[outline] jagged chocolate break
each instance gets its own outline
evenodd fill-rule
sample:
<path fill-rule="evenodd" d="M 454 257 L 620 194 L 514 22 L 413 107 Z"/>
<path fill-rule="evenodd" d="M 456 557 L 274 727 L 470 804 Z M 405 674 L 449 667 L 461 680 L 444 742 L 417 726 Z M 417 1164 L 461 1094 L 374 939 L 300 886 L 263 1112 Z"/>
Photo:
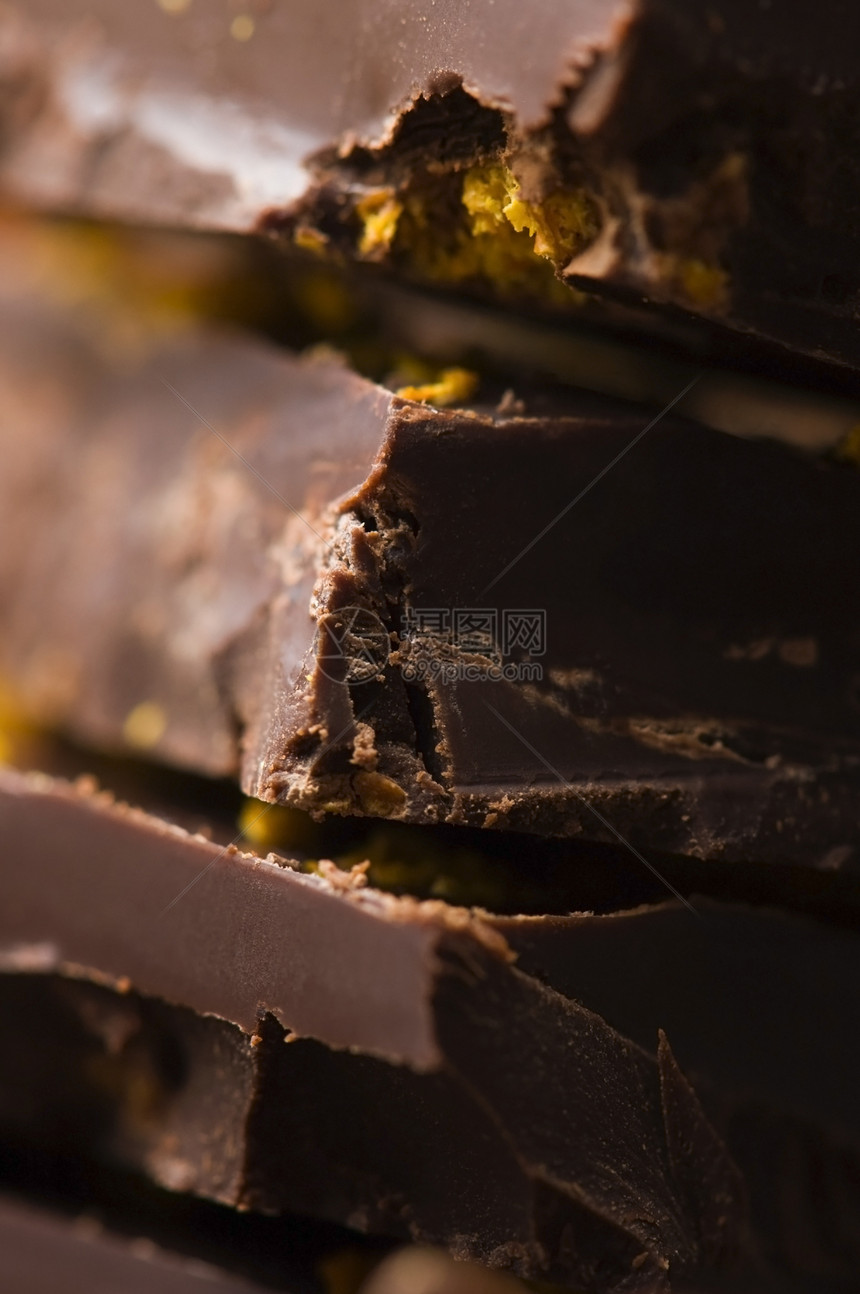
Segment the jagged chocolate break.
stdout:
<path fill-rule="evenodd" d="M 538 11 L 515 0 L 440 0 L 432 6 L 409 0 L 344 0 L 324 12 L 279 2 L 241 14 L 223 3 L 118 6 L 111 0 L 23 0 L 4 6 L 0 38 L 0 178 L 7 193 L 32 206 L 176 226 L 279 230 L 318 250 L 336 249 L 410 273 L 462 285 L 490 282 L 503 293 L 559 300 L 575 309 L 582 290 L 681 310 L 857 367 L 858 236 L 852 222 L 860 197 L 860 177 L 854 162 L 858 100 L 857 11 L 847 0 L 831 0 L 823 15 L 801 0 L 772 9 L 733 0 L 544 0 Z"/>
<path fill-rule="evenodd" d="M 848 866 L 857 856 L 856 798 L 860 781 L 860 608 L 852 595 L 860 536 L 860 477 L 848 465 L 820 462 L 772 443 L 743 441 L 667 416 L 646 432 L 648 413 L 583 393 L 528 397 L 509 414 L 489 402 L 466 410 L 430 408 L 367 382 L 330 357 L 298 359 L 256 339 L 191 325 L 163 337 L 138 322 L 127 339 L 118 315 L 64 307 L 11 277 L 0 319 L 0 435 L 4 464 L 0 493 L 0 672 L 14 698 L 42 721 L 102 747 L 134 749 L 205 773 L 238 773 L 247 793 L 318 812 L 458 823 L 609 840 L 702 858 L 784 860 L 828 868 Z"/>
<path fill-rule="evenodd" d="M 737 1261 L 744 1234 L 743 1190 L 737 1170 L 663 1041 L 656 1061 L 607 1027 L 601 1019 L 492 957 L 474 942 L 466 961 L 450 945 L 434 970 L 428 1007 L 438 1034 L 439 1066 L 426 1074 L 289 1035 L 269 1016 L 250 1038 L 232 1025 L 158 1002 L 53 977 L 0 976 L 0 1030 L 10 1038 L 27 1018 L 40 1023 L 0 1077 L 0 1131 L 98 1155 L 109 1162 L 143 1171 L 162 1185 L 264 1212 L 302 1212 L 378 1233 L 446 1245 L 454 1254 L 593 1291 L 670 1290 L 673 1281 Z M 533 1065 L 521 1067 L 524 1046 Z M 59 1085 L 57 1054 L 64 1058 Z"/>
<path fill-rule="evenodd" d="M 636 1073 L 654 1074 L 661 1028 L 744 1176 L 754 1219 L 753 1252 L 764 1267 L 822 1282 L 857 1262 L 855 1176 L 860 1153 L 856 1092 L 857 934 L 801 917 L 693 896 L 694 912 L 673 901 L 600 916 L 501 917 L 380 894 L 361 884 L 361 873 L 303 874 L 283 861 L 224 850 L 86 788 L 6 771 L 0 789 L 0 831 L 13 866 L 4 870 L 0 900 L 0 1015 L 18 1042 L 5 1050 L 0 1115 L 7 1132 L 85 1148 L 136 1167 L 168 1186 L 258 1208 L 309 1212 L 389 1234 L 441 1241 L 467 1254 L 583 1284 L 628 1245 L 588 1211 L 619 1219 L 592 1175 L 595 1163 L 629 1157 L 627 1100 L 633 1083 L 636 1130 L 653 1104 Z M 708 1135 L 695 1131 L 688 1163 L 683 1122 L 695 1109 L 670 1064 L 675 1183 L 702 1244 L 704 1220 L 727 1180 Z M 575 1255 L 565 1249 L 566 1195 L 587 1181 L 590 1204 L 575 1224 Z M 636 1152 L 627 1182 L 640 1191 L 654 1176 Z M 46 1064 L 49 1049 L 80 1058 L 80 1081 L 68 1081 L 76 1066 Z M 113 993 L 59 980 L 60 974 L 123 990 Z M 833 1206 L 823 1220 L 818 1202 L 824 1182 Z"/>
<path fill-rule="evenodd" d="M 308 875 L 276 853 L 265 859 L 206 839 L 124 804 L 89 786 L 3 768 L 0 772 L 0 829 L 13 867 L 5 868 L 0 889 L 0 957 L 7 968 L 83 974 L 114 985 L 128 982 L 143 994 L 224 1018 L 251 1034 L 261 1013 L 270 1014 L 284 1027 L 337 1048 L 356 1048 L 423 1071 L 439 1065 L 439 1044 L 426 1009 L 437 964 L 453 946 L 464 959 L 474 944 L 590 1008 L 644 1049 L 653 1049 L 659 1029 L 667 1030 L 685 1070 L 733 1102 L 753 1100 L 860 1139 L 860 1122 L 853 1096 L 860 1060 L 852 1031 L 833 1027 L 826 1003 L 850 1020 L 856 1011 L 856 931 L 775 910 L 799 882 L 789 877 L 756 907 L 693 895 L 693 911 L 670 899 L 606 914 L 507 916 L 389 895 L 369 887 L 362 873 L 330 869 Z M 832 904 L 856 927 L 857 889 L 833 895 Z M 529 869 L 528 840 L 522 840 L 522 870 Z"/>

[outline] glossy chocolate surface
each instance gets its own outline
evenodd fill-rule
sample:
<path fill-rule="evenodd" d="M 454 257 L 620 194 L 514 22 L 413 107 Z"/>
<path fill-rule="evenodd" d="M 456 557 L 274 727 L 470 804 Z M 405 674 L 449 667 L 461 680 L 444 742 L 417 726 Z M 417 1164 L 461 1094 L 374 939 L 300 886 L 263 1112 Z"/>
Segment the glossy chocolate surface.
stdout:
<path fill-rule="evenodd" d="M 583 393 L 527 398 L 514 411 L 428 408 L 358 377 L 333 357 L 297 358 L 249 336 L 188 324 L 168 334 L 138 322 L 131 343 L 119 342 L 121 314 L 71 310 L 11 288 L 3 308 L 0 431 L 3 446 L 0 669 L 13 696 L 40 721 L 110 750 L 144 740 L 147 755 L 207 773 L 237 773 L 247 793 L 313 810 L 516 829 L 738 862 L 759 859 L 830 868 L 851 866 L 857 855 L 856 797 L 860 780 L 860 626 L 854 557 L 860 546 L 860 478 L 850 466 L 818 461 L 773 443 L 737 439 L 667 415 L 657 423 L 637 407 Z M 478 639 L 456 637 L 450 626 L 476 614 L 485 621 Z M 505 629 L 524 614 L 538 636 L 519 642 Z M 140 714 L 156 722 L 139 737 Z"/>
<path fill-rule="evenodd" d="M 556 270 L 579 289 L 695 314 L 857 368 L 857 234 L 852 222 L 860 191 L 855 155 L 858 89 L 856 9 L 844 0 L 829 3 L 825 20 L 802 0 L 762 8 L 731 0 L 593 0 L 526 7 L 512 0 L 440 0 L 432 5 L 408 0 L 349 0 L 324 8 L 283 0 L 240 14 L 223 0 L 159 6 L 29 0 L 4 7 L 0 69 L 2 116 L 0 182 L 14 199 L 48 208 L 141 222 L 238 230 L 294 228 L 296 219 L 337 240 L 341 219 L 367 193 L 446 169 L 456 176 L 472 162 L 502 157 L 511 164 L 528 198 L 542 198 L 559 186 L 584 186 L 598 214 L 598 230 L 573 257 L 556 256 Z"/>
<path fill-rule="evenodd" d="M 640 1128 L 663 1029 L 721 1138 L 727 1141 L 750 1189 L 760 1262 L 823 1273 L 836 1251 L 817 1214 L 815 1182 L 825 1173 L 848 1248 L 858 1212 L 849 1184 L 860 1145 L 856 1103 L 856 932 L 764 909 L 694 897 L 693 911 L 671 902 L 600 916 L 500 917 L 380 894 L 343 873 L 330 880 L 215 846 L 86 790 L 6 772 L 0 799 L 0 827 L 15 868 L 3 873 L 0 944 L 7 1026 L 20 1032 L 22 1018 L 44 1020 L 26 1048 L 7 1051 L 2 1110 L 7 1129 L 52 1143 L 74 1138 L 170 1187 L 266 1210 L 304 1211 L 387 1234 L 431 1240 L 483 1259 L 537 1228 L 555 1257 L 507 1247 L 506 1266 L 573 1279 L 553 1245 L 550 1215 L 532 1196 L 550 1158 L 575 1142 L 581 1153 L 552 1170 L 570 1184 L 585 1182 L 601 1217 L 609 1207 L 596 1166 L 610 1153 L 628 1162 L 627 1126 L 637 1144 L 658 1134 Z M 577 1264 L 619 1252 L 611 1231 L 577 1211 Z M 81 1082 L 55 1089 L 50 1049 L 80 1060 Z M 683 1191 L 708 1190 L 711 1150 Z M 629 1189 L 641 1190 L 654 1173 L 634 1156 Z M 791 1195 L 771 1197 L 773 1174 L 792 1180 Z M 113 1059 L 105 1072 L 91 1058 L 105 1048 Z M 405 1231 L 400 1200 L 410 1200 Z"/>
<path fill-rule="evenodd" d="M 251 1038 L 226 1023 L 154 1001 L 49 977 L 0 976 L 2 1029 L 16 1029 L 27 1016 L 41 1023 L 0 1079 L 0 1127 L 6 1136 L 30 1137 L 144 1172 L 162 1185 L 264 1212 L 299 1211 L 379 1233 L 447 1245 L 455 1254 L 593 1290 L 668 1289 L 672 1279 L 734 1261 L 743 1235 L 742 1190 L 737 1171 L 663 1042 L 657 1062 L 607 1027 L 598 1017 L 503 965 L 501 979 L 477 947 L 466 962 L 451 950 L 436 968 L 431 1004 L 440 1038 L 440 1068 L 430 1075 L 288 1035 L 268 1016 Z M 58 1045 L 65 1060 L 64 1082 L 56 1084 L 52 1058 Z M 524 1071 L 516 1061 L 527 1038 L 535 1064 Z"/>

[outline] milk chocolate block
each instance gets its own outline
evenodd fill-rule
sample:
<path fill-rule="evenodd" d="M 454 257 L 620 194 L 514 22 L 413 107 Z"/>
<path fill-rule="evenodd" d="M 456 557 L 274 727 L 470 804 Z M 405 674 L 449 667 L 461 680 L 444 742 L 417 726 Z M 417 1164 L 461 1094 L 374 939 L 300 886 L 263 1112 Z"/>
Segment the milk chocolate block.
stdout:
<path fill-rule="evenodd" d="M 856 165 L 860 19 L 849 0 L 830 0 L 822 11 L 800 0 L 762 8 L 733 0 L 600 0 L 543 2 L 538 13 L 514 0 L 386 0 L 344 0 L 321 11 L 307 1 L 237 8 L 223 0 L 177 0 L 119 6 L 112 0 L 18 0 L 4 5 L 0 35 L 0 179 L 9 197 L 46 208 L 176 226 L 279 231 L 303 245 L 391 265 L 399 273 L 581 308 L 582 292 L 668 307 L 855 367 L 860 361 L 856 331 L 859 175 Z"/>
<path fill-rule="evenodd" d="M 5 463 L 0 488 L 0 673 L 15 701 L 43 722 L 106 749 L 133 749 L 205 773 L 238 775 L 247 793 L 314 811 L 578 835 L 703 858 L 786 861 L 833 869 L 857 861 L 860 774 L 860 603 L 854 594 L 860 537 L 860 477 L 849 465 L 816 461 L 777 444 L 736 439 L 677 419 L 577 392 L 524 396 L 513 412 L 488 389 L 476 408 L 441 409 L 369 383 L 332 357 L 296 358 L 252 337 L 192 325 L 163 336 L 139 323 L 128 338 L 110 311 L 104 317 L 10 289 L 0 316 L 0 445 Z M 465 378 L 457 373 L 411 395 L 445 399 Z"/>

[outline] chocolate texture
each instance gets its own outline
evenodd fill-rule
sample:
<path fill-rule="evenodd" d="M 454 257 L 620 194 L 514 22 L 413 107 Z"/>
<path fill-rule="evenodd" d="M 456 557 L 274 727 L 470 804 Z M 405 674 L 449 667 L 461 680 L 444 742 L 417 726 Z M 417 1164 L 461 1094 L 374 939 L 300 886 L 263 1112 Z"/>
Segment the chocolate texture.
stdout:
<path fill-rule="evenodd" d="M 857 1202 L 850 1185 L 860 1154 L 856 1101 L 856 933 L 786 914 L 694 897 L 695 912 L 671 902 L 600 916 L 501 917 L 381 894 L 362 885 L 360 873 L 302 874 L 279 860 L 226 851 L 81 787 L 6 771 L 0 803 L 0 831 L 17 866 L 4 872 L 0 949 L 3 1028 L 21 1038 L 24 1019 L 41 1021 L 29 1045 L 6 1049 L 0 1119 L 7 1135 L 28 1136 L 131 1166 L 166 1186 L 265 1211 L 305 1212 L 384 1234 L 444 1244 L 458 1254 L 598 1290 L 608 1289 L 646 1248 L 669 1270 L 672 1284 L 723 1255 L 822 1280 L 856 1260 Z M 819 1219 L 816 1183 L 826 1180 L 835 1204 L 828 1226 Z M 725 1191 L 734 1202 L 722 1225 L 709 1210 Z M 696 1100 L 659 1035 L 662 1029 L 695 1087 Z M 748 1195 L 755 1226 L 747 1238 L 740 1205 Z M 744 1175 L 740 1188 L 714 1128 Z M 772 1195 L 774 1175 L 792 1184 L 790 1194 Z M 52 1051 L 67 1058 L 61 1070 L 45 1058 Z M 632 1216 L 652 1219 L 647 1236 Z"/>
<path fill-rule="evenodd" d="M 141 992 L 230 1020 L 251 1034 L 263 1009 L 286 1027 L 340 1048 L 354 1047 L 426 1070 L 439 1064 L 439 1051 L 427 1005 L 440 939 L 460 939 L 463 920 L 439 903 L 429 908 L 359 888 L 345 893 L 330 881 L 193 836 L 85 788 L 1 769 L 3 836 L 10 854 L 34 850 L 30 866 L 4 870 L 3 941 L 8 965 L 60 971 L 83 967 L 114 984 L 128 980 Z M 480 922 L 465 922 L 467 946 L 482 937 L 504 957 L 506 944 Z M 348 943 L 352 950 L 348 978 L 337 960 L 320 954 Z M 98 897 L 98 911 L 78 900 L 85 892 Z M 145 925 L 146 938 L 133 937 Z"/>
<path fill-rule="evenodd" d="M 170 1252 L 144 1232 L 126 1236 L 86 1215 L 72 1217 L 8 1197 L 0 1197 L 0 1244 L 3 1254 L 5 1287 L 9 1294 L 34 1294 L 61 1289 L 64 1294 L 103 1294 L 120 1289 L 123 1294 L 152 1294 L 156 1290 L 169 1294 L 258 1294 L 276 1289 L 289 1294 L 444 1294 L 523 1294 L 525 1287 L 513 1278 L 471 1264 L 453 1261 L 442 1253 L 428 1249 L 404 1249 L 382 1261 L 366 1280 L 361 1280 L 362 1267 L 371 1267 L 373 1260 L 354 1248 L 321 1255 L 316 1275 L 306 1263 L 282 1257 L 282 1267 L 262 1281 L 229 1273 L 211 1262 Z"/>
<path fill-rule="evenodd" d="M 860 858 L 860 475 L 857 211 L 860 17 L 842 0 L 820 15 L 798 0 L 547 0 L 338 0 L 322 8 L 286 0 L 0 1 L 0 201 L 62 217 L 36 227 L 6 212 L 0 233 L 0 1189 L 51 1195 L 49 1164 L 84 1187 L 60 1191 L 67 1220 L 0 1199 L 0 1285 L 292 1291 L 297 1294 L 516 1294 L 522 1279 L 600 1294 L 854 1294 L 860 1262 L 860 1143 L 857 960 Z M 72 1222 L 77 1197 L 118 1232 Z M 405 1250 L 372 1272 L 377 1257 L 403 1241 L 448 1251 Z"/>
<path fill-rule="evenodd" d="M 476 943 L 567 997 L 583 1003 L 645 1049 L 652 1049 L 661 1027 L 672 1037 L 686 1071 L 733 1099 L 753 1099 L 860 1136 L 852 1093 L 859 1062 L 851 1031 L 831 1028 L 824 1002 L 852 1017 L 856 933 L 798 916 L 695 896 L 693 912 L 672 900 L 603 915 L 498 916 L 370 890 L 359 873 L 305 874 L 273 853 L 266 859 L 218 844 L 119 803 L 88 786 L 5 769 L 0 772 L 0 823 L 10 856 L 21 862 L 3 873 L 0 943 L 7 968 L 88 974 L 101 983 L 130 983 L 143 994 L 224 1018 L 251 1034 L 262 1011 L 288 1029 L 338 1048 L 354 1048 L 420 1069 L 434 1069 L 441 1058 L 429 1006 L 436 965 L 448 945 L 469 949 Z M 777 1008 L 791 1014 L 791 1027 L 773 1027 Z M 521 870 L 529 870 L 528 839 L 522 840 Z M 350 975 L 344 979 L 340 956 L 347 947 Z M 708 1002 L 708 1025 L 701 1023 L 702 1003 Z"/>
<path fill-rule="evenodd" d="M 32 206 L 176 226 L 280 231 L 306 245 L 391 264 L 399 273 L 547 298 L 581 310 L 581 292 L 652 303 L 857 367 L 857 235 L 852 215 L 860 199 L 860 175 L 854 161 L 858 93 L 857 12 L 846 0 L 833 0 L 826 23 L 802 0 L 762 8 L 731 0 L 590 0 L 543 3 L 538 13 L 517 3 L 347 0 L 326 11 L 280 2 L 239 14 L 225 2 L 133 6 L 31 0 L 4 5 L 0 44 L 1 179 L 7 194 Z M 574 293 L 557 289 L 552 270 Z"/>
<path fill-rule="evenodd" d="M 510 415 L 487 403 L 463 410 L 434 408 L 372 384 L 329 357 L 297 359 L 258 340 L 197 325 L 162 333 L 139 323 L 126 338 L 115 312 L 93 317 L 10 287 L 2 314 L 3 474 L 0 673 L 16 700 L 41 721 L 101 747 L 144 749 L 154 757 L 209 773 L 238 774 L 247 793 L 319 812 L 458 823 L 606 840 L 702 858 L 782 860 L 832 869 L 856 861 L 860 736 L 858 626 L 854 556 L 860 546 L 860 478 L 849 466 L 813 460 L 776 444 L 735 439 L 667 415 L 656 423 L 636 407 L 575 392 L 527 399 Z"/>
<path fill-rule="evenodd" d="M 153 1216 L 149 1198 L 137 1193 L 137 1213 L 129 1219 L 122 1208 L 108 1207 L 106 1218 L 49 1208 L 7 1195 L 0 1196 L 0 1238 L 4 1267 L 4 1287 L 9 1294 L 34 1294 L 61 1289 L 64 1294 L 103 1294 L 120 1289 L 125 1294 L 255 1294 L 278 1289 L 286 1294 L 445 1294 L 523 1294 L 525 1286 L 508 1275 L 448 1258 L 444 1253 L 426 1248 L 404 1248 L 379 1262 L 370 1246 L 359 1247 L 347 1233 L 317 1244 L 317 1254 L 300 1233 L 309 1231 L 307 1220 L 265 1220 L 241 1214 L 232 1227 L 233 1265 L 262 1269 L 252 1275 L 229 1271 L 211 1254 L 204 1239 L 205 1259 L 198 1257 L 201 1241 L 199 1227 L 227 1230 L 223 1211 L 197 1204 L 177 1209 L 162 1197 L 158 1201 L 164 1214 L 180 1214 L 172 1226 Z M 257 1245 L 263 1240 L 276 1262 L 260 1261 Z M 130 1196 L 129 1181 L 118 1183 Z M 190 1252 L 175 1251 L 176 1240 Z M 282 1244 L 275 1229 L 290 1239 Z"/>
<path fill-rule="evenodd" d="M 44 1138 L 146 1173 L 163 1185 L 264 1212 L 298 1211 L 385 1234 L 445 1244 L 454 1254 L 592 1290 L 671 1289 L 671 1280 L 732 1261 L 742 1241 L 744 1212 L 739 1174 L 663 1042 L 657 1063 L 590 1013 L 499 962 L 501 981 L 478 949 L 470 963 L 449 956 L 437 966 L 433 1008 L 440 1039 L 441 1067 L 427 1074 L 285 1034 L 270 1016 L 251 1038 L 226 1023 L 131 995 L 47 977 L 2 976 L 3 1026 L 16 1030 L 24 1018 L 39 1020 L 40 1029 L 3 1070 L 1 1119 L 6 1136 Z M 63 1084 L 56 1084 L 53 1047 L 61 1046 L 66 1065 Z M 527 1074 L 516 1063 L 526 1043 L 535 1065 Z"/>

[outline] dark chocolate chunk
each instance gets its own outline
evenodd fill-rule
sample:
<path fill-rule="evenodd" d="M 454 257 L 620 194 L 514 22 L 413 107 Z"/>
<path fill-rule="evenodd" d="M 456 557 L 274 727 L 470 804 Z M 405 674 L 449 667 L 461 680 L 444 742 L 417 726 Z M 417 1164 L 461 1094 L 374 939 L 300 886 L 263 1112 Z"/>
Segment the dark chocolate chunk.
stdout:
<path fill-rule="evenodd" d="M 665 1029 L 684 1073 L 730 1101 L 773 1106 L 860 1138 L 855 1076 L 860 1072 L 860 1040 L 856 1030 L 839 1023 L 854 1018 L 860 1010 L 852 964 L 858 953 L 858 934 L 763 907 L 718 903 L 697 895 L 693 897 L 697 919 L 675 902 L 598 916 L 496 917 L 493 923 L 517 953 L 519 967 L 589 1006 L 625 1035 L 651 1049 L 656 1030 Z"/>
<path fill-rule="evenodd" d="M 260 1294 L 269 1289 L 291 1294 L 523 1294 L 524 1286 L 510 1276 L 468 1263 L 454 1261 L 441 1251 L 405 1247 L 375 1266 L 372 1252 L 366 1254 L 343 1236 L 340 1251 L 322 1252 L 314 1274 L 308 1264 L 282 1257 L 280 1271 L 268 1273 L 262 1282 L 227 1272 L 212 1262 L 171 1252 L 142 1229 L 129 1236 L 87 1215 L 72 1216 L 0 1195 L 0 1248 L 3 1254 L 4 1289 L 10 1294 L 114 1294 L 163 1294 Z M 366 1268 L 374 1268 L 366 1281 L 361 1278 Z M 192 1234 L 182 1237 L 193 1244 Z"/>
<path fill-rule="evenodd" d="M 756 1246 L 777 1269 L 788 1264 L 793 1234 L 815 1234 L 803 1267 L 823 1276 L 850 1244 L 859 1210 L 847 1185 L 860 1159 L 860 1127 L 854 1097 L 860 1064 L 855 1043 L 857 935 L 796 916 L 695 898 L 695 913 L 671 903 L 603 916 L 496 917 L 380 894 L 362 886 L 358 874 L 303 875 L 278 861 L 228 851 L 80 788 L 8 771 L 1 774 L 0 829 L 9 858 L 0 889 L 0 957 L 11 1031 L 27 1035 L 23 1020 L 41 1020 L 30 1048 L 5 1048 L 0 1122 L 53 1144 L 69 1140 L 142 1170 L 169 1186 L 267 1210 L 304 1211 L 387 1234 L 441 1242 L 490 1262 L 503 1251 L 519 1271 L 564 1271 L 570 1181 L 586 1192 L 589 1208 L 575 1212 L 576 1262 L 595 1275 L 619 1248 L 617 1200 L 599 1170 L 608 1154 L 630 1163 L 629 1188 L 665 1200 L 665 1172 L 684 1203 L 685 1245 L 703 1253 L 722 1244 L 717 1203 L 733 1179 L 697 1106 L 728 1143 L 752 1190 Z M 841 1240 L 820 1234 L 814 1184 L 824 1173 L 839 1204 Z M 772 1200 L 762 1162 L 778 1166 L 792 1163 L 793 1199 Z M 163 999 L 159 1002 L 53 979 L 57 971 Z M 43 1059 L 46 1047 L 79 1058 L 80 1083 Z M 535 1229 L 554 1256 L 543 1266 L 525 1240 Z M 686 1079 L 665 1050 L 657 1060 L 659 1031 L 670 1040 Z M 675 1245 L 661 1229 L 658 1247 Z"/>
<path fill-rule="evenodd" d="M 296 359 L 256 340 L 188 326 L 164 340 L 138 323 L 131 355 L 115 313 L 95 318 L 10 291 L 2 315 L 2 510 L 0 671 L 13 695 L 42 721 L 106 748 L 132 747 L 203 772 L 238 773 L 248 793 L 321 812 L 458 823 L 605 840 L 704 858 L 847 866 L 857 855 L 856 799 L 860 782 L 860 613 L 853 556 L 860 550 L 860 477 L 847 465 L 819 462 L 772 443 L 740 440 L 667 416 L 656 425 L 634 407 L 575 392 L 514 416 L 427 407 L 358 378 L 332 358 Z"/>
<path fill-rule="evenodd" d="M 593 1291 L 669 1290 L 672 1281 L 739 1260 L 745 1209 L 739 1174 L 664 1046 L 657 1063 L 590 1013 L 473 946 L 465 956 L 451 943 L 438 964 L 428 1006 L 439 1036 L 440 1065 L 430 1075 L 290 1036 L 268 1016 L 251 1039 L 226 1023 L 146 999 L 47 976 L 0 976 L 0 1030 L 9 1039 L 25 1018 L 38 1023 L 23 1037 L 13 1064 L 0 1078 L 0 1130 L 7 1136 L 57 1139 L 57 1127 L 66 1129 L 66 1149 L 87 1147 L 108 1161 L 144 1171 L 157 1182 L 263 1212 L 300 1211 L 368 1230 L 446 1245 L 454 1254 Z M 707 1200 L 690 1189 L 694 1180 L 709 1188 Z"/>
<path fill-rule="evenodd" d="M 343 0 L 324 14 L 277 3 L 263 10 L 171 3 L 119 7 L 110 1 L 20 0 L 4 7 L 0 50 L 0 177 L 7 193 L 28 204 L 133 220 L 237 230 L 285 228 L 309 245 L 338 247 L 416 274 L 463 284 L 488 278 L 504 291 L 568 299 L 552 273 L 585 292 L 656 303 L 857 367 L 858 238 L 853 215 L 860 200 L 860 174 L 854 162 L 858 98 L 857 11 L 847 0 L 831 0 L 823 15 L 800 0 L 773 9 L 730 0 L 590 0 L 575 7 L 558 0 L 534 10 L 514 0 L 446 0 L 429 7 L 410 0 Z"/>
<path fill-rule="evenodd" d="M 15 1260 L 26 1264 L 32 1285 L 4 1283 L 4 1294 L 28 1294 L 45 1288 L 83 1294 L 116 1294 L 116 1290 L 139 1289 L 133 1278 L 147 1279 L 146 1292 L 159 1288 L 157 1273 L 163 1268 L 168 1275 L 227 1283 L 230 1290 L 278 1290 L 293 1294 L 358 1294 L 365 1278 L 394 1247 L 384 1237 L 369 1237 L 305 1215 L 272 1216 L 231 1208 L 201 1197 L 160 1188 L 145 1175 L 106 1163 L 98 1154 L 97 1142 L 75 1142 L 74 1113 L 71 1119 L 49 1147 L 19 1138 L 0 1142 L 0 1229 L 3 1237 L 4 1277 L 11 1266 L 12 1243 L 5 1234 L 21 1211 L 21 1243 L 14 1248 Z M 123 1070 L 118 1057 L 130 1038 L 127 1027 L 110 1041 L 99 1035 L 97 1021 L 110 1022 L 109 995 L 90 995 L 84 1031 L 99 1039 L 88 1051 L 94 1067 L 89 1076 L 94 1091 Z M 74 1025 L 72 1038 L 63 1033 L 71 1082 L 82 1036 L 80 1019 L 72 1008 L 86 999 L 72 995 L 65 998 L 64 1024 L 54 1007 L 47 1014 L 62 1027 Z M 48 1264 L 59 1250 L 69 1254 L 69 1280 L 47 1284 L 37 1241 L 44 1234 Z M 16 994 L 19 1008 L 43 1004 L 46 997 L 24 991 Z M 117 1013 L 126 1026 L 135 1015 L 127 1005 Z M 115 1280 L 122 1259 L 127 1260 L 126 1284 Z M 152 1075 L 143 1071 L 144 1091 L 152 1091 Z M 22 1032 L 29 1039 L 34 1022 L 30 1019 Z M 77 1273 L 84 1279 L 83 1289 L 71 1281 Z M 33 1090 L 44 1092 L 43 1075 Z M 95 1017 L 91 1010 L 100 998 L 102 1005 Z M 89 1130 L 97 1134 L 99 1123 L 90 1121 Z M 11 997 L 4 996 L 4 1011 L 11 1006 Z M 52 1002 L 64 1000 L 61 988 Z M 102 1270 L 105 1284 L 95 1278 Z M 138 1101 L 138 1114 L 146 1108 Z"/>
<path fill-rule="evenodd" d="M 442 948 L 449 940 L 483 944 L 503 960 L 514 955 L 521 970 L 597 1012 L 621 1033 L 653 1052 L 659 1029 L 666 1031 L 686 1072 L 728 1098 L 761 1101 L 860 1137 L 854 1091 L 860 1064 L 854 1031 L 833 1026 L 833 1012 L 850 1021 L 859 1008 L 854 993 L 857 934 L 799 916 L 694 896 L 694 912 L 672 901 L 604 915 L 497 916 L 387 895 L 367 888 L 359 873 L 305 875 L 272 854 L 267 860 L 218 845 L 112 801 L 106 793 L 0 769 L 0 824 L 6 849 L 18 865 L 4 869 L 0 891 L 0 949 L 7 968 L 73 969 L 113 984 L 128 981 L 143 993 L 230 1020 L 251 1033 L 261 1012 L 274 1015 L 283 1026 L 336 1047 L 353 1047 L 425 1070 L 439 1064 L 438 1040 L 425 1008 Z M 528 840 L 523 840 L 522 869 L 528 870 Z"/>

